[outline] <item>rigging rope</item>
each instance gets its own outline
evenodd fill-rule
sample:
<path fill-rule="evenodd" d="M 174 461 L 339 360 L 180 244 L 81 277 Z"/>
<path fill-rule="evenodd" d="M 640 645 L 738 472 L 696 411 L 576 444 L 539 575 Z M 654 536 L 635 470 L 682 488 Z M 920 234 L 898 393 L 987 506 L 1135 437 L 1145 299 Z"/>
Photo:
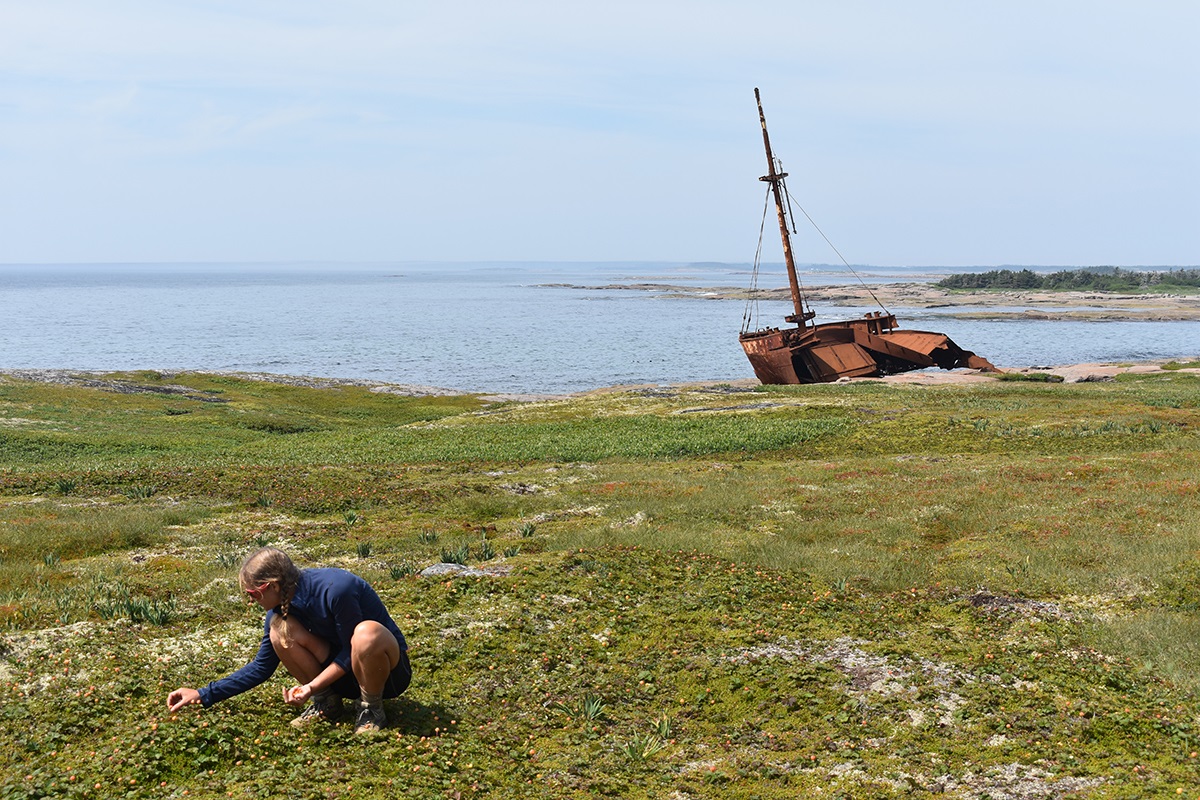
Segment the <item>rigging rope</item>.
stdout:
<path fill-rule="evenodd" d="M 749 291 L 744 309 L 741 333 L 745 333 L 752 329 L 758 329 L 757 319 L 759 314 L 758 293 L 758 279 L 766 220 L 769 208 L 770 198 L 770 189 L 768 188 L 766 197 L 764 201 L 764 209 L 762 219 L 760 223 L 760 232 L 752 269 Z"/>
<path fill-rule="evenodd" d="M 772 190 L 768 187 L 764 201 L 764 209 L 760 227 L 759 237 L 753 264 L 749 292 L 743 314 L 742 333 L 758 328 L 759 304 L 759 292 L 758 281 L 766 222 L 769 212 Z M 784 195 L 787 201 L 787 215 L 790 219 L 792 232 L 797 233 L 792 206 L 799 208 L 812 226 L 838 257 L 846 268 L 859 282 L 878 306 L 886 313 L 890 315 L 890 311 L 885 307 L 868 285 L 849 263 L 816 223 L 803 206 L 796 201 L 788 189 L 785 182 L 781 181 Z M 811 306 L 801 284 L 798 274 L 796 283 L 801 286 L 801 294 L 804 310 L 811 313 Z M 782 165 L 778 164 L 777 171 L 782 172 Z"/>
<path fill-rule="evenodd" d="M 838 250 L 823 232 L 804 208 L 797 201 L 795 205 L 800 208 L 805 217 L 835 253 L 845 266 L 867 291 L 878 306 L 886 313 L 891 314 L 888 310 L 878 299 L 875 294 L 865 282 L 851 266 Z M 789 202 L 789 211 L 794 200 L 785 186 L 784 190 Z"/>

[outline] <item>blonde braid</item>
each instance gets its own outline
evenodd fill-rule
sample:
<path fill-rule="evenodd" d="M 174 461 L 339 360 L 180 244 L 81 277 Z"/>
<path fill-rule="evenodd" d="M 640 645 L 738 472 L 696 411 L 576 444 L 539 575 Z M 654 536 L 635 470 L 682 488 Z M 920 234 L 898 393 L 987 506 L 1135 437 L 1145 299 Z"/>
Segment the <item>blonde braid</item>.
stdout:
<path fill-rule="evenodd" d="M 288 617 L 290 611 L 291 597 L 283 597 L 279 607 L 279 613 L 272 620 L 272 628 L 278 635 L 280 645 L 285 649 L 289 648 L 293 642 L 289 632 Z"/>

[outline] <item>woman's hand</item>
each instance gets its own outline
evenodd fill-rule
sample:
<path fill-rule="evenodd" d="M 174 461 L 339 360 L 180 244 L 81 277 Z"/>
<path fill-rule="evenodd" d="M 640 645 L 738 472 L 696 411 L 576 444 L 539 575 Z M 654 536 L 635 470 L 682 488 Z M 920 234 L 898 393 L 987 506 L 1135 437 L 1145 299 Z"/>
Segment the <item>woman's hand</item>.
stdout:
<path fill-rule="evenodd" d="M 283 694 L 284 702 L 289 705 L 298 707 L 303 705 L 311 696 L 314 692 L 309 684 L 306 684 L 284 689 Z"/>
<path fill-rule="evenodd" d="M 181 687 L 169 693 L 167 697 L 167 704 L 170 711 L 175 712 L 189 705 L 201 703 L 201 699 L 198 691 L 194 689 L 185 687 Z"/>

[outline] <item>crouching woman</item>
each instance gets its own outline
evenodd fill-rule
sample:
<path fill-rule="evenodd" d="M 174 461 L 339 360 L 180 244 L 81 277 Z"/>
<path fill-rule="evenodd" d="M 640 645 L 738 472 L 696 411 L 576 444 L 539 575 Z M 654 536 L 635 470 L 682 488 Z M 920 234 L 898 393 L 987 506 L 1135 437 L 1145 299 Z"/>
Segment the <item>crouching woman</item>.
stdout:
<path fill-rule="evenodd" d="M 387 721 L 381 700 L 397 696 L 406 690 L 412 677 L 405 638 L 370 585 L 349 571 L 332 568 L 299 569 L 283 551 L 264 547 L 245 558 L 238 575 L 241 588 L 266 611 L 263 639 L 255 659 L 241 669 L 200 689 L 181 687 L 167 694 L 167 705 L 172 712 L 196 703 L 206 707 L 250 689 L 268 680 L 281 662 L 298 684 L 283 690 L 283 702 L 298 708 L 312 702 L 291 724 L 301 726 L 317 720 L 336 721 L 344 714 L 343 698 L 358 699 L 355 733 L 381 730 Z"/>

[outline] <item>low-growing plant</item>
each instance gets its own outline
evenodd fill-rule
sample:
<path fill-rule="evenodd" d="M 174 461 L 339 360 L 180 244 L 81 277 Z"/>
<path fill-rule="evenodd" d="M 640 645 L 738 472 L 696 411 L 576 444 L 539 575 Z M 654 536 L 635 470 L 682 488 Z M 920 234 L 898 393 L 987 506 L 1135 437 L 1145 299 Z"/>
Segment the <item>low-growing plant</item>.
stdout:
<path fill-rule="evenodd" d="M 61 562 L 61 558 L 57 553 L 51 552 L 43 556 L 43 563 L 45 566 L 52 567 L 56 566 Z"/>
<path fill-rule="evenodd" d="M 664 741 L 668 741 L 674 737 L 674 727 L 673 720 L 669 715 L 665 714 L 654 721 L 654 729 L 657 736 Z"/>
<path fill-rule="evenodd" d="M 513 545 L 504 549 L 503 554 L 506 557 L 514 557 L 519 555 L 521 551 L 520 546 Z"/>
<path fill-rule="evenodd" d="M 417 573 L 416 567 L 410 563 L 406 562 L 400 564 L 390 566 L 389 571 L 390 575 L 393 580 L 399 580 Z"/>
<path fill-rule="evenodd" d="M 22 583 L 19 575 L 28 567 L 46 564 L 46 554 L 52 553 L 62 560 L 74 560 L 137 547 L 145 547 L 161 540 L 170 528 L 198 521 L 208 515 L 209 511 L 197 506 L 183 505 L 165 507 L 155 504 L 61 505 L 49 501 L 38 505 L 35 513 L 13 511 L 12 507 L 0 504 L 0 550 L 11 569 L 0 573 L 0 594 L 10 585 Z"/>
<path fill-rule="evenodd" d="M 57 623 L 61 625 L 68 625 L 75 621 L 76 607 L 76 598 L 74 592 L 58 592 L 54 598 L 55 616 Z"/>
<path fill-rule="evenodd" d="M 158 626 L 166 626 L 176 617 L 177 608 L 176 599 L 172 595 L 162 599 L 132 594 L 130 589 L 124 582 L 111 586 L 101 587 L 98 597 L 93 601 L 93 610 L 104 620 L 127 618 L 134 623 L 146 622 Z"/>
<path fill-rule="evenodd" d="M 490 560 L 496 556 L 496 552 L 491 542 L 487 539 L 483 538 L 478 548 L 478 554 L 479 560 L 484 561 Z"/>
<path fill-rule="evenodd" d="M 536 526 L 531 522 L 525 522 L 518 528 L 518 532 L 521 537 L 526 538 L 532 537 L 536 531 Z"/>
<path fill-rule="evenodd" d="M 362 520 L 360 516 L 355 510 L 344 511 L 343 518 L 347 526 L 354 526 Z"/>
<path fill-rule="evenodd" d="M 1002 372 L 995 376 L 996 380 L 1007 382 L 1027 382 L 1050 383 L 1061 383 L 1065 380 L 1062 376 L 1051 373 L 1043 372 Z"/>
<path fill-rule="evenodd" d="M 65 495 L 71 494 L 77 487 L 77 482 L 72 479 L 58 479 L 55 483 L 56 488 L 59 493 Z"/>
<path fill-rule="evenodd" d="M 227 569 L 231 569 L 240 566 L 242 558 L 238 553 L 231 551 L 222 551 L 215 556 L 215 561 L 218 566 Z"/>
<path fill-rule="evenodd" d="M 283 417 L 276 415 L 248 415 L 240 420 L 242 426 L 249 430 L 266 433 L 286 435 L 312 432 L 319 429 L 308 421 L 303 419 Z"/>
<path fill-rule="evenodd" d="M 556 702 L 551 705 L 551 709 L 564 715 L 578 722 L 587 722 L 600 720 L 604 713 L 607 704 L 599 695 L 589 692 L 571 703 Z"/>
<path fill-rule="evenodd" d="M 130 590 L 123 584 L 118 584 L 114 586 L 99 586 L 96 590 L 97 597 L 93 601 L 92 608 L 99 617 L 104 620 L 110 620 L 117 619 L 127 614 L 128 604 L 130 600 Z"/>
<path fill-rule="evenodd" d="M 607 571 L 606 567 L 594 559 L 587 558 L 575 560 L 574 567 L 584 573 L 589 574 L 603 573 Z"/>
<path fill-rule="evenodd" d="M 141 596 L 131 598 L 127 605 L 128 614 L 132 622 L 146 622 L 158 626 L 164 626 L 170 623 L 176 615 L 177 608 L 174 597 L 162 599 Z"/>
<path fill-rule="evenodd" d="M 157 491 L 156 487 L 152 485 L 136 485 L 125 488 L 122 493 L 128 498 L 135 500 L 141 500 L 148 499 L 154 495 Z"/>
<path fill-rule="evenodd" d="M 656 735 L 650 734 L 635 733 L 629 740 L 618 746 L 618 751 L 630 760 L 638 763 L 645 762 L 666 747 L 664 741 Z"/>
<path fill-rule="evenodd" d="M 1028 580 L 1030 573 L 1030 559 L 1028 555 L 1022 560 L 1016 560 L 1005 563 L 1004 568 L 1011 580 L 1015 591 L 1020 591 L 1022 587 Z"/>
<path fill-rule="evenodd" d="M 372 546 L 370 542 L 364 541 L 358 541 L 356 544 L 356 553 L 358 558 L 363 559 L 369 557 L 372 551 Z"/>
<path fill-rule="evenodd" d="M 469 563 L 471 553 L 469 543 L 464 543 L 455 548 L 442 549 L 441 554 L 441 563 L 465 565 Z"/>
<path fill-rule="evenodd" d="M 269 495 L 260 494 L 255 497 L 254 505 L 261 508 L 266 508 L 274 506 L 274 500 Z"/>
<path fill-rule="evenodd" d="M 437 532 L 431 529 L 423 529 L 418 535 L 418 539 L 421 543 L 428 544 L 436 543 L 439 537 Z"/>

